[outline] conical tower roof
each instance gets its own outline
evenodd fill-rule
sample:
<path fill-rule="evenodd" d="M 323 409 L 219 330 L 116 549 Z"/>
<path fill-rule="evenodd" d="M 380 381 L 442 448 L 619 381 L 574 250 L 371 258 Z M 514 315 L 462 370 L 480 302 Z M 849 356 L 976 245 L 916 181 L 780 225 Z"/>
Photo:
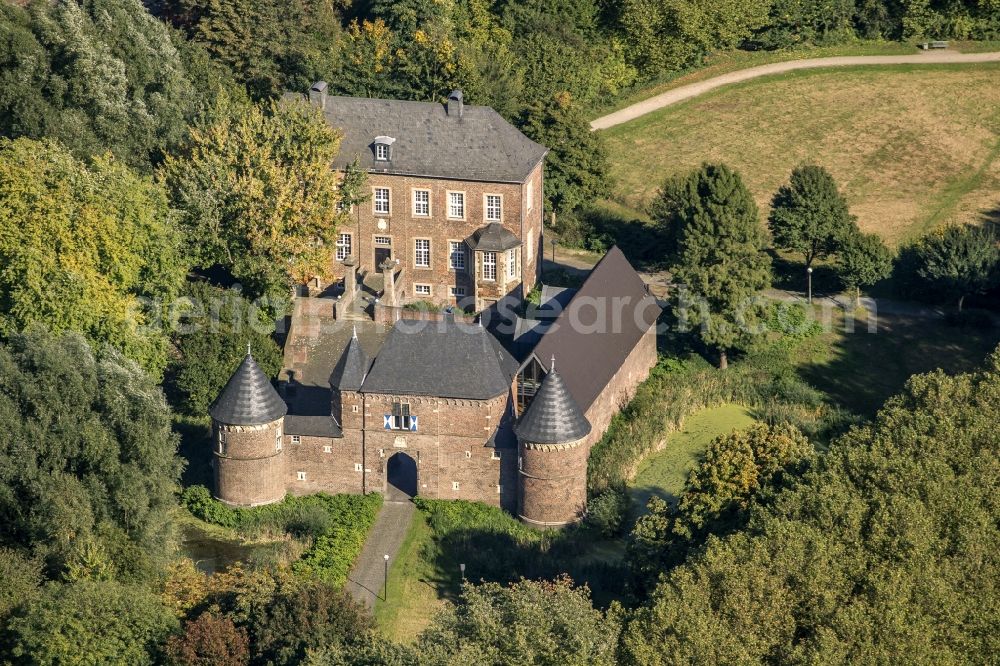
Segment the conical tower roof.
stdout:
<path fill-rule="evenodd" d="M 330 377 L 330 386 L 335 389 L 350 391 L 358 391 L 361 387 L 368 368 L 368 360 L 360 344 L 355 331 L 348 344 L 334 368 Z"/>
<path fill-rule="evenodd" d="M 249 352 L 208 411 L 216 421 L 232 425 L 262 425 L 273 421 L 287 414 L 287 406 L 272 385 L 267 376 L 256 363 Z"/>
<path fill-rule="evenodd" d="M 590 433 L 591 425 L 570 393 L 562 378 L 555 370 L 555 359 L 553 358 L 551 369 L 542 382 L 540 387 L 524 415 L 515 428 L 515 433 L 522 442 L 545 444 L 563 444 L 578 440 Z"/>

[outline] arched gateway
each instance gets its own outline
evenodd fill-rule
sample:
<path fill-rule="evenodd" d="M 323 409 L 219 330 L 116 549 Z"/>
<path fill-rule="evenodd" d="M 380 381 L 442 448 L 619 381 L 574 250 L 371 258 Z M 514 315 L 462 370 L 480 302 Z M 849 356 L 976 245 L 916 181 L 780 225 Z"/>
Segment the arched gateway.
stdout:
<path fill-rule="evenodd" d="M 409 499 L 417 494 L 417 467 L 416 462 L 411 456 L 404 452 L 397 452 L 388 459 L 386 465 L 386 478 L 387 482 L 386 493 L 387 499 L 399 501 Z"/>

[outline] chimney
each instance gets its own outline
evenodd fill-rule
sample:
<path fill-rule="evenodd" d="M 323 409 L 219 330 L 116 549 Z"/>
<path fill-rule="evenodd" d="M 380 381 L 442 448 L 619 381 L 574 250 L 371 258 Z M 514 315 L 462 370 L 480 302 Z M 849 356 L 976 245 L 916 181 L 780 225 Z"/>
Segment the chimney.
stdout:
<path fill-rule="evenodd" d="M 447 102 L 447 114 L 448 116 L 461 118 L 463 113 L 463 94 L 461 90 L 454 90 L 449 94 Z"/>
<path fill-rule="evenodd" d="M 316 81 L 311 87 L 309 91 L 309 99 L 312 104 L 317 106 L 321 109 L 325 110 L 327 94 L 327 83 L 324 81 Z"/>

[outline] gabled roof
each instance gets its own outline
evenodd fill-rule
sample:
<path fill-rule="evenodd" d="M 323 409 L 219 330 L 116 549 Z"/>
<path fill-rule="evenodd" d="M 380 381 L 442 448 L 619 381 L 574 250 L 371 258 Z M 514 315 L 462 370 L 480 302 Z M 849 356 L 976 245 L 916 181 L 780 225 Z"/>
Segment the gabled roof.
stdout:
<path fill-rule="evenodd" d="M 384 343 L 361 388 L 362 393 L 423 395 L 450 398 L 486 400 L 509 392 L 517 364 L 513 358 L 485 328 L 475 324 L 458 323 L 451 318 L 438 322 L 398 321 Z"/>
<path fill-rule="evenodd" d="M 523 183 L 545 155 L 548 149 L 531 140 L 489 107 L 464 105 L 461 114 L 448 115 L 445 105 L 439 103 L 328 96 L 325 105 L 325 116 L 330 125 L 344 130 L 344 137 L 334 167 L 342 170 L 358 156 L 362 169 L 383 173 L 478 181 Z M 377 137 L 393 137 L 390 161 L 375 161 L 372 145 Z M 289 97 L 302 99 L 301 95 L 291 94 Z"/>
<path fill-rule="evenodd" d="M 326 415 L 299 415 L 287 414 L 284 420 L 284 433 L 288 435 L 340 438 L 344 435 L 341 429 L 332 416 Z"/>
<path fill-rule="evenodd" d="M 554 369 L 554 362 L 524 415 L 515 427 L 516 434 L 522 442 L 545 444 L 562 444 L 579 440 L 591 432 L 591 425 L 573 397 L 559 373 Z"/>
<path fill-rule="evenodd" d="M 472 250 L 500 252 L 520 246 L 521 242 L 514 234 L 495 221 L 485 226 L 476 230 L 466 242 Z"/>
<path fill-rule="evenodd" d="M 557 356 L 561 359 L 560 372 L 567 387 L 581 409 L 586 412 L 621 367 L 642 336 L 654 325 L 661 311 L 654 297 L 648 294 L 645 284 L 629 263 L 620 249 L 616 246 L 611 248 L 592 270 L 585 281 L 536 346 L 529 358 L 534 357 L 547 370 L 550 357 Z"/>
<path fill-rule="evenodd" d="M 361 387 L 369 367 L 369 362 L 358 340 L 356 330 L 341 355 L 331 374 L 329 382 L 332 388 L 347 391 L 358 391 Z"/>
<path fill-rule="evenodd" d="M 287 406 L 275 389 L 267 376 L 248 353 L 209 410 L 211 417 L 217 421 L 231 425 L 262 425 L 273 421 L 287 414 Z"/>

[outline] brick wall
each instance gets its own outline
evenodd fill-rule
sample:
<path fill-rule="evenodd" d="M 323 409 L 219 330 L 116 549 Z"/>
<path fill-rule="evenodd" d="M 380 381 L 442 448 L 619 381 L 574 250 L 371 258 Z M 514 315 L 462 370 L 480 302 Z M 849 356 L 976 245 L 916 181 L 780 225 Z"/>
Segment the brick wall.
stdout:
<path fill-rule="evenodd" d="M 522 240 L 518 281 L 522 280 L 529 291 L 536 281 L 539 273 L 540 236 L 542 227 L 542 167 L 540 163 L 523 184 L 494 183 L 440 179 L 370 173 L 367 185 L 371 193 L 379 186 L 390 189 L 390 211 L 387 215 L 374 213 L 374 198 L 356 207 L 340 230 L 352 236 L 351 253 L 356 257 L 363 272 L 377 272 L 375 236 L 388 237 L 391 242 L 391 257 L 399 259 L 404 270 L 405 296 L 406 300 L 429 300 L 440 303 L 456 303 L 458 299 L 451 295 L 451 288 L 464 289 L 467 297 L 473 294 L 472 253 L 466 253 L 466 271 L 451 270 L 449 241 L 463 241 L 486 223 L 484 195 L 499 194 L 502 198 L 502 225 Z M 448 193 L 452 191 L 465 193 L 465 217 L 461 220 L 448 219 Z M 413 192 L 416 188 L 430 190 L 430 216 L 413 216 Z M 431 241 L 429 267 L 416 267 L 414 261 L 415 239 L 427 239 Z M 332 270 L 334 279 L 343 278 L 345 267 L 336 260 Z M 430 286 L 431 295 L 416 294 L 416 284 Z M 527 193 L 532 190 L 532 205 L 528 208 Z"/>
<path fill-rule="evenodd" d="M 233 426 L 213 422 L 213 436 L 215 491 L 216 498 L 229 504 L 244 506 L 253 506 L 280 501 L 285 495 L 284 450 L 276 447 L 281 434 L 282 419 L 274 422 L 260 426 Z M 220 450 L 219 443 L 220 434 L 225 440 L 224 448 Z"/>
<path fill-rule="evenodd" d="M 588 448 L 581 441 L 567 445 L 549 446 L 522 443 L 519 448 L 521 460 L 518 516 L 528 524 L 541 527 L 563 525 L 577 520 L 586 507 L 587 467 Z"/>
<path fill-rule="evenodd" d="M 285 435 L 286 462 L 283 483 L 289 492 L 300 495 L 318 492 L 339 493 L 363 493 L 363 470 L 356 467 L 363 464 L 363 454 L 359 432 L 354 431 L 341 438 L 299 436 L 297 442 L 293 436 Z M 300 473 L 305 475 L 304 479 L 299 478 Z"/>

